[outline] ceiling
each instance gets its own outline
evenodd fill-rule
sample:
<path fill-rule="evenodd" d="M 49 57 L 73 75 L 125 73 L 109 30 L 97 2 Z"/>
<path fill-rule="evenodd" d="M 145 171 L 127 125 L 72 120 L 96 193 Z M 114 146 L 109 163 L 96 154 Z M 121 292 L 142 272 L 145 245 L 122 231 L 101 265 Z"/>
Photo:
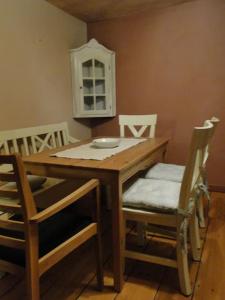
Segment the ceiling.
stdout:
<path fill-rule="evenodd" d="M 179 4 L 186 2 L 192 1 L 194 0 L 47 0 L 47 1 L 68 13 L 84 21 L 89 22 L 99 21 L 109 19 L 125 16 L 132 14 L 138 13 L 150 9 L 161 8 Z"/>

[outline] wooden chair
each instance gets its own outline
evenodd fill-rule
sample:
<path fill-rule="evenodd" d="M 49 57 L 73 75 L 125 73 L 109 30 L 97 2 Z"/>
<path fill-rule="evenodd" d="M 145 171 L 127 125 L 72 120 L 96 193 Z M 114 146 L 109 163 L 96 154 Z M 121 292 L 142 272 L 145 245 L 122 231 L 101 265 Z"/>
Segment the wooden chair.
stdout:
<path fill-rule="evenodd" d="M 40 298 L 39 283 L 39 279 L 42 274 L 59 261 L 90 238 L 94 237 L 95 241 L 97 256 L 97 271 L 98 285 L 101 290 L 103 283 L 101 245 L 99 215 L 99 182 L 95 179 L 90 180 L 71 193 L 67 195 L 47 208 L 39 212 L 37 210 L 34 199 L 29 186 L 21 158 L 17 155 L 0 155 L 0 163 L 8 164 L 12 165 L 13 172 L 9 173 L 0 173 L 0 180 L 6 182 L 16 182 L 16 189 L 7 189 L 0 186 L 0 210 L 11 213 L 11 217 L 7 219 L 0 219 L 0 270 L 11 273 L 23 272 L 24 270 L 27 277 L 27 289 L 28 299 L 36 300 Z M 92 193 L 95 197 L 93 216 L 83 217 L 76 215 L 76 209 L 73 207 L 89 193 Z"/>
<path fill-rule="evenodd" d="M 182 183 L 162 180 L 140 178 L 123 194 L 123 209 L 124 225 L 128 219 L 138 222 L 145 222 L 152 225 L 151 231 L 154 233 L 159 229 L 166 228 L 167 235 L 171 231 L 171 235 L 175 234 L 171 227 L 175 228 L 176 244 L 176 251 L 177 255 L 176 260 L 150 255 L 144 254 L 134 251 L 127 250 L 124 245 L 124 257 L 145 261 L 168 266 L 178 269 L 180 288 L 184 295 L 190 295 L 192 291 L 189 274 L 187 248 L 187 231 L 189 226 L 190 237 L 190 241 L 193 259 L 200 260 L 200 245 L 197 221 L 196 218 L 196 204 L 201 176 L 204 154 L 213 131 L 213 125 L 209 122 L 203 127 L 198 127 L 194 128 L 190 147 L 189 156 L 186 166 Z"/>
<path fill-rule="evenodd" d="M 157 114 L 152 114 L 150 115 L 119 115 L 120 136 L 125 138 L 126 134 L 125 136 L 126 127 L 128 128 L 134 137 L 141 137 L 148 131 L 147 137 L 151 138 L 155 137 L 155 131 L 157 120 Z M 141 246 L 144 242 L 144 236 L 143 225 L 140 223 L 138 223 L 137 226 L 138 238 L 138 242 Z"/>
<path fill-rule="evenodd" d="M 182 182 L 182 179 L 184 174 L 185 166 L 172 164 L 160 163 L 158 163 L 148 170 L 145 176 L 145 178 L 154 179 L 164 180 L 168 180 L 178 182 Z M 201 193 L 199 193 L 198 209 L 199 224 L 202 229 L 206 226 L 204 214 L 203 198 L 203 194 L 204 192 L 209 199 L 209 196 L 207 184 L 206 167 L 206 163 L 209 156 L 209 151 L 210 145 L 208 145 L 208 146 L 205 150 L 202 168 L 202 188 Z M 219 122 L 219 119 L 215 117 L 212 117 L 210 121 L 214 126 L 213 128 L 212 135 L 210 139 L 210 143 L 215 131 L 217 126 Z M 208 120 L 204 122 L 207 124 Z"/>
<path fill-rule="evenodd" d="M 150 138 L 155 136 L 155 130 L 157 119 L 157 115 L 155 114 L 151 114 L 153 115 L 119 115 L 120 135 L 121 137 L 125 137 L 125 128 L 128 127 L 134 137 L 142 137 L 146 130 L 149 130 L 148 138 L 149 136 Z M 137 129 L 137 126 L 141 128 Z"/>

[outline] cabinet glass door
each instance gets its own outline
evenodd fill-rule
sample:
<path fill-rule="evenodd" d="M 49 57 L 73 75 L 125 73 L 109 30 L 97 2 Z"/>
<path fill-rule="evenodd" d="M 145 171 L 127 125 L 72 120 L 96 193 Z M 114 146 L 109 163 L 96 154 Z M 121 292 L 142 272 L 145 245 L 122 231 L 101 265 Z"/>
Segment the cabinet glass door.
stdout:
<path fill-rule="evenodd" d="M 91 59 L 82 63 L 82 74 L 83 96 L 83 107 L 84 111 L 92 112 L 95 111 L 104 111 L 107 109 L 106 104 L 106 78 L 105 74 L 106 72 L 105 68 L 105 64 L 96 59 Z"/>

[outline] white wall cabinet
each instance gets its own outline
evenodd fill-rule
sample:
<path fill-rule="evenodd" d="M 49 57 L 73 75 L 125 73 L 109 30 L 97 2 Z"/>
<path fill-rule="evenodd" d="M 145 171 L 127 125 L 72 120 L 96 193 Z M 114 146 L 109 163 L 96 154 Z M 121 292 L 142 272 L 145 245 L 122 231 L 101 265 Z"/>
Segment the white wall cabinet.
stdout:
<path fill-rule="evenodd" d="M 75 118 L 98 117 L 110 117 L 115 116 L 116 112 L 115 89 L 115 53 L 97 42 L 95 39 L 91 39 L 88 43 L 79 48 L 70 50 L 71 57 L 72 71 L 73 104 L 73 114 Z"/>

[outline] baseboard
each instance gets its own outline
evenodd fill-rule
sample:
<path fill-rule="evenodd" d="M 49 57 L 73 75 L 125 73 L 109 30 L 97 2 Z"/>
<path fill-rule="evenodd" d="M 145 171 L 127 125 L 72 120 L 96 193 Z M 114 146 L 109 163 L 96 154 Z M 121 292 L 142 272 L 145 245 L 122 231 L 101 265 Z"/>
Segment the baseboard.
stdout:
<path fill-rule="evenodd" d="M 225 193 L 225 186 L 221 186 L 209 185 L 209 191 L 212 192 L 218 192 Z"/>

